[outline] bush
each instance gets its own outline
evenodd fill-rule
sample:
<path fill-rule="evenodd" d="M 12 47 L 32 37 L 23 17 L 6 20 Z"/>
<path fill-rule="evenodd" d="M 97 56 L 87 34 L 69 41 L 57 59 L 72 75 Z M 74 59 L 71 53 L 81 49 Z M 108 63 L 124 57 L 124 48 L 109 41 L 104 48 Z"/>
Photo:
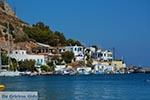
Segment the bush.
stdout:
<path fill-rule="evenodd" d="M 43 65 L 41 66 L 41 70 L 46 72 L 50 71 L 50 70 L 49 66 Z"/>

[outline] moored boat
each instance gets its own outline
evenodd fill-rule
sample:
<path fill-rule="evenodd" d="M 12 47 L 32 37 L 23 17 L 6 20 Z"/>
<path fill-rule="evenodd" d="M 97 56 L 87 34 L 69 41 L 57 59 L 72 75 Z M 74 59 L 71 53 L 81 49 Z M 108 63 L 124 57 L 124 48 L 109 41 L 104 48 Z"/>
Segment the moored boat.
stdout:
<path fill-rule="evenodd" d="M 13 76 L 11 77 L 16 76 L 20 76 L 20 72 L 16 71 L 11 71 L 4 70 L 0 71 L 0 76 Z"/>
<path fill-rule="evenodd" d="M 5 86 L 4 85 L 0 85 L 0 91 L 4 90 Z"/>

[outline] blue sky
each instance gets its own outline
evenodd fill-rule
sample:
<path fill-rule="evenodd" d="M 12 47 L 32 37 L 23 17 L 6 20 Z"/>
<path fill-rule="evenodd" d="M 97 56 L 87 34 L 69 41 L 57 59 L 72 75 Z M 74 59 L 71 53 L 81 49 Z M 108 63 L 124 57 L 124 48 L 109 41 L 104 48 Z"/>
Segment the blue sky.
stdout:
<path fill-rule="evenodd" d="M 115 48 L 116 50 L 116 56 L 124 59 L 128 65 L 146 66 L 150 66 L 150 28 L 150 0 L 5 0 L 10 4 L 13 9 L 14 1 L 15 1 L 17 16 L 26 22 L 30 24 L 36 23 L 40 21 L 44 22 L 46 25 L 50 26 L 51 30 L 63 32 L 67 38 L 72 38 L 78 40 L 82 43 L 87 46 L 96 45 L 102 48 L 106 49 L 110 49 Z"/>

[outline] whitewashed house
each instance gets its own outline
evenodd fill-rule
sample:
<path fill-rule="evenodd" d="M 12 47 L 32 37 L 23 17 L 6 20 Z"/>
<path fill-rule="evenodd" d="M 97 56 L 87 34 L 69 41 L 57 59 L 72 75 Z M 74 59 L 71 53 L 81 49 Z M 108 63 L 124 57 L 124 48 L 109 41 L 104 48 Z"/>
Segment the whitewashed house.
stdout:
<path fill-rule="evenodd" d="M 15 50 L 11 53 L 13 54 L 10 54 L 10 57 L 16 59 L 18 61 L 31 60 L 35 60 L 36 64 L 34 65 L 40 66 L 41 65 L 45 65 L 46 63 L 44 57 L 44 55 L 30 55 L 26 53 L 26 50 Z"/>
<path fill-rule="evenodd" d="M 84 60 L 84 53 L 83 46 L 79 46 L 75 45 L 77 46 L 66 46 L 66 51 L 72 51 L 73 52 L 76 59 L 76 61 Z"/>
<path fill-rule="evenodd" d="M 95 65 L 94 66 L 94 73 L 97 74 L 101 74 L 108 73 L 112 71 L 113 71 L 113 66 L 109 66 L 101 64 L 97 64 Z"/>
<path fill-rule="evenodd" d="M 97 60 L 98 61 L 112 61 L 113 59 L 113 53 L 111 51 L 107 50 L 102 50 L 100 49 L 98 50 L 92 54 L 93 59 Z"/>
<path fill-rule="evenodd" d="M 84 50 L 84 54 L 87 54 L 92 55 L 95 51 L 96 53 L 96 48 L 92 47 L 86 47 Z"/>

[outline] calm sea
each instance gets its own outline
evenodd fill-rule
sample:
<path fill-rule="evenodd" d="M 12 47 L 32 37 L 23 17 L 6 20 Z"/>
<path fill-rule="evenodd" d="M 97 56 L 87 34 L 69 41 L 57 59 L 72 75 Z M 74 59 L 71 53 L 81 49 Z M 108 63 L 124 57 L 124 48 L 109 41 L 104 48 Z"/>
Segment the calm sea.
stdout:
<path fill-rule="evenodd" d="M 82 76 L 84 75 L 68 76 L 31 76 L 11 77 L 0 77 L 0 84 L 4 84 L 6 86 L 5 91 L 38 91 L 39 96 L 39 100 L 150 100 L 150 74 L 130 74 L 128 75 L 88 75 Z"/>

